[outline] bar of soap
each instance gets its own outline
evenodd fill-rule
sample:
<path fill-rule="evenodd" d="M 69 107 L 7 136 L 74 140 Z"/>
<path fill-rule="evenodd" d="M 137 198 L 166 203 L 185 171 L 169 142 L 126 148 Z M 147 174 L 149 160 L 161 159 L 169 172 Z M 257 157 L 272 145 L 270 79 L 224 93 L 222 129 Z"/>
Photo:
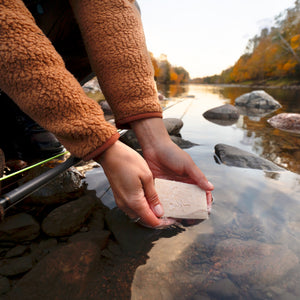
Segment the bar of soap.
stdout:
<path fill-rule="evenodd" d="M 163 206 L 164 210 L 164 216 L 168 217 L 184 219 L 208 219 L 208 213 L 206 195 L 205 191 L 204 191 L 197 186 L 193 184 L 189 184 L 185 183 L 157 178 L 155 181 L 155 187 L 159 198 Z"/>

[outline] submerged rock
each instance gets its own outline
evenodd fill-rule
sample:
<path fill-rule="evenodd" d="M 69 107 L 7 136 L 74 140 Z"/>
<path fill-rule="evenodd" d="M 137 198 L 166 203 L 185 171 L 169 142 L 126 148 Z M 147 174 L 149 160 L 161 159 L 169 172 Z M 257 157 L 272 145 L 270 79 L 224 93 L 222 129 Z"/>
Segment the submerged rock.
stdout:
<path fill-rule="evenodd" d="M 206 119 L 210 121 L 219 125 L 225 125 L 223 126 L 231 125 L 237 122 L 237 121 L 239 117 L 239 113 L 237 108 L 230 104 L 226 104 L 221 106 L 213 108 L 205 112 L 203 115 Z"/>
<path fill-rule="evenodd" d="M 253 91 L 249 93 L 244 94 L 239 97 L 235 99 L 235 105 L 238 106 L 244 106 L 250 108 L 272 109 L 276 109 L 280 107 L 281 107 L 280 103 L 274 99 L 271 95 L 262 90 L 256 90 L 258 91 Z"/>
<path fill-rule="evenodd" d="M 223 271 L 229 275 L 235 282 L 242 283 L 246 282 L 250 285 L 257 285 L 261 286 L 268 285 L 275 282 L 281 278 L 299 262 L 297 256 L 285 246 L 268 244 L 252 240 L 244 241 L 236 239 L 227 239 L 218 243 L 215 250 L 215 256 L 221 259 L 219 263 Z"/>
<path fill-rule="evenodd" d="M 272 126 L 279 129 L 290 132 L 299 133 L 300 133 L 300 114 L 296 113 L 281 113 L 267 120 L 268 123 Z"/>
<path fill-rule="evenodd" d="M 282 171 L 283 169 L 271 162 L 265 159 L 251 153 L 229 145 L 223 144 L 217 144 L 215 147 L 215 152 L 217 156 L 223 164 L 230 166 L 245 168 L 259 169 L 263 170 L 272 171 Z"/>

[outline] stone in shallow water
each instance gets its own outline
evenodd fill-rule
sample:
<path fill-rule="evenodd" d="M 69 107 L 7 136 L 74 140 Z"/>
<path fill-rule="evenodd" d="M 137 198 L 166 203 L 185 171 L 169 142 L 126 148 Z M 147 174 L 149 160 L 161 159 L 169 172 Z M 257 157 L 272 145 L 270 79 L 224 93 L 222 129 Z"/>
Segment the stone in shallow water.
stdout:
<path fill-rule="evenodd" d="M 227 239 L 218 243 L 214 252 L 215 256 L 221 258 L 219 262 L 223 272 L 226 272 L 236 282 L 240 284 L 246 284 L 260 286 L 268 285 L 275 282 L 281 278 L 299 262 L 297 256 L 290 250 L 286 247 L 280 245 L 263 243 L 253 240 L 244 241 L 236 239 Z"/>
<path fill-rule="evenodd" d="M 160 179 L 155 179 L 155 187 L 159 198 L 164 208 L 164 216 L 168 217 L 184 219 L 208 219 L 208 215 L 206 195 L 205 191 L 201 190 L 198 186 L 175 181 Z"/>
<path fill-rule="evenodd" d="M 70 235 L 79 230 L 83 224 L 91 214 L 96 204 L 96 199 L 89 195 L 87 195 L 58 207 L 51 212 L 49 214 L 42 222 L 42 229 L 47 235 L 56 237 Z"/>
<path fill-rule="evenodd" d="M 237 108 L 232 105 L 228 104 L 224 104 L 226 105 L 219 106 L 211 109 L 207 111 L 203 114 L 204 117 L 210 121 L 219 125 L 227 126 L 236 123 L 239 117 L 239 112 Z"/>
<path fill-rule="evenodd" d="M 283 169 L 279 167 L 275 164 L 265 159 L 251 153 L 229 145 L 223 144 L 217 144 L 215 147 L 215 152 L 220 161 L 226 165 L 231 166 L 246 168 L 259 169 L 269 171 L 282 171 Z"/>
<path fill-rule="evenodd" d="M 282 130 L 291 132 L 300 133 L 300 114 L 296 113 L 281 113 L 267 120 L 267 121 L 270 125 L 274 127 Z"/>
<path fill-rule="evenodd" d="M 15 215 L 5 218 L 4 222 L 0 223 L 0 241 L 18 242 L 34 240 L 38 236 L 40 232 L 40 226 L 33 217 L 28 214 L 24 213 L 19 214 Z"/>

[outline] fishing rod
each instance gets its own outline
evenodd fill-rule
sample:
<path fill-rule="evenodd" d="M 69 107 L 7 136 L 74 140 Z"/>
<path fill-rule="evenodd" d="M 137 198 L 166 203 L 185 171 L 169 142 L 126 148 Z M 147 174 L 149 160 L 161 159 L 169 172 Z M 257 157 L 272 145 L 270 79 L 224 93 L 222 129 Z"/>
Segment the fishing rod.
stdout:
<path fill-rule="evenodd" d="M 40 175 L 9 192 L 5 194 L 0 197 L 0 214 L 2 219 L 3 219 L 5 211 L 12 206 L 16 204 L 46 184 L 60 174 L 81 161 L 82 159 L 71 156 L 66 161 L 59 165 L 53 168 L 48 170 Z"/>

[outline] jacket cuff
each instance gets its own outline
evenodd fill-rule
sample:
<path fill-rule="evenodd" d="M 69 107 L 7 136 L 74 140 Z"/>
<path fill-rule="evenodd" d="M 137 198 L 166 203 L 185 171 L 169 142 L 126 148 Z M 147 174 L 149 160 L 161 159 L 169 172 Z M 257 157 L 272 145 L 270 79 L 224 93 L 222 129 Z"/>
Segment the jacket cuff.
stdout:
<path fill-rule="evenodd" d="M 95 158 L 99 156 L 106 150 L 111 146 L 119 139 L 120 135 L 118 132 L 115 134 L 108 140 L 102 145 L 98 148 L 82 158 L 84 161 L 88 161 Z"/>
<path fill-rule="evenodd" d="M 144 113 L 136 115 L 131 116 L 123 119 L 117 120 L 116 121 L 116 127 L 120 129 L 129 129 L 131 128 L 130 123 L 131 122 L 143 119 L 152 118 L 156 117 L 157 118 L 162 118 L 163 116 L 161 112 L 151 112 L 147 113 Z"/>

